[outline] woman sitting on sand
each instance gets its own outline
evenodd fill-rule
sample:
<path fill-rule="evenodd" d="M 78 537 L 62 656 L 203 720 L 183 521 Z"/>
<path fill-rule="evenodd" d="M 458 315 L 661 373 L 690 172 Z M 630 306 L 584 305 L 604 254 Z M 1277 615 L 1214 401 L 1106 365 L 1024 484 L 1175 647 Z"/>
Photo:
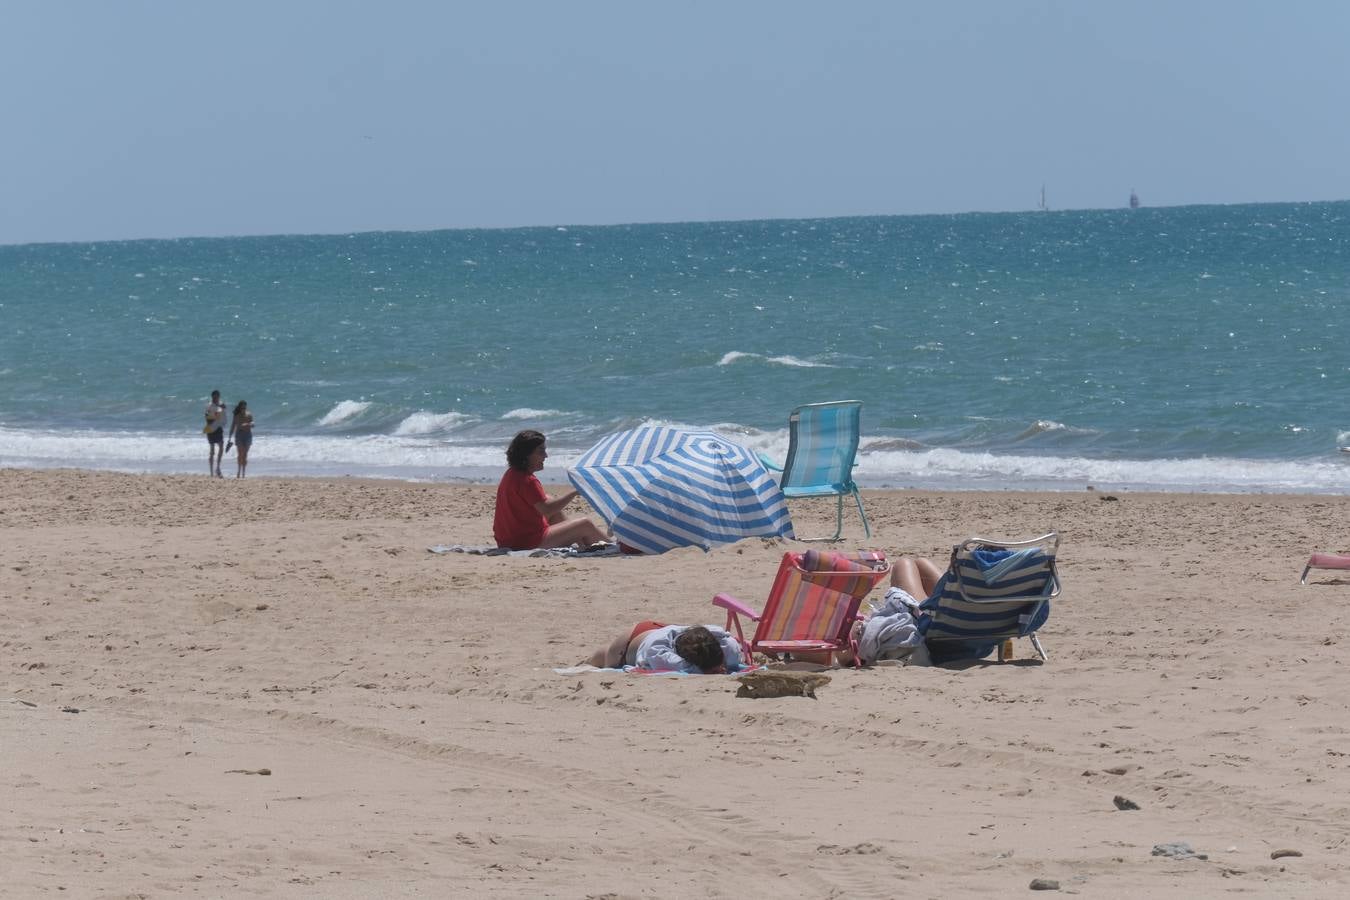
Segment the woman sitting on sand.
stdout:
<path fill-rule="evenodd" d="M 609 645 L 596 651 L 585 663 L 600 668 L 616 668 L 628 666 L 655 671 L 674 671 L 695 674 L 718 674 L 739 670 L 743 664 L 740 646 L 734 636 L 717 626 L 687 625 L 667 625 L 654 621 L 643 621 L 622 633 Z"/>
<path fill-rule="evenodd" d="M 547 455 L 544 435 L 537 431 L 525 430 L 515 435 L 506 452 L 509 467 L 498 485 L 493 530 L 497 545 L 513 550 L 565 547 L 575 543 L 585 547 L 608 539 L 588 518 L 566 519 L 562 510 L 579 494 L 574 489 L 555 499 L 548 496 L 534 473 L 542 470 Z"/>

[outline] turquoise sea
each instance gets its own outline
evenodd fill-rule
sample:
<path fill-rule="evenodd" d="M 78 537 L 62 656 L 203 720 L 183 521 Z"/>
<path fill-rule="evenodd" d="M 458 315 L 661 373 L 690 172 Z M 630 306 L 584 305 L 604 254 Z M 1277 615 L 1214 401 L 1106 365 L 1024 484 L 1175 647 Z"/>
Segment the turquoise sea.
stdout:
<path fill-rule="evenodd" d="M 205 473 L 202 409 L 212 388 L 249 403 L 257 422 L 250 473 L 376 476 L 440 480 L 495 480 L 510 435 L 531 426 L 550 435 L 549 481 L 601 435 L 646 421 L 710 427 L 773 455 L 785 451 L 787 414 L 796 404 L 833 399 L 863 399 L 864 441 L 856 476 L 864 486 L 1018 489 L 1136 489 L 1350 493 L 1350 372 L 1350 202 L 1298 204 L 290 236 L 0 246 L 0 465 Z"/>

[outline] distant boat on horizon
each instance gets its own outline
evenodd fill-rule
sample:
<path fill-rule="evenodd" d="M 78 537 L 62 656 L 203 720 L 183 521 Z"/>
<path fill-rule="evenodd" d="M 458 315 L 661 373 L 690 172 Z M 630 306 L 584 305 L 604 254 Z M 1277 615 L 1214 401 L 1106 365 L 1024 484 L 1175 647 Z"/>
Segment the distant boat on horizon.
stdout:
<path fill-rule="evenodd" d="M 1038 207 L 1039 211 L 1045 212 L 1049 211 L 1046 201 L 1046 189 L 1043 183 L 1041 190 L 1039 206 Z"/>
<path fill-rule="evenodd" d="M 1136 209 L 1140 207 L 1140 201 L 1136 192 L 1132 189 L 1130 193 L 1129 202 L 1129 208 Z"/>

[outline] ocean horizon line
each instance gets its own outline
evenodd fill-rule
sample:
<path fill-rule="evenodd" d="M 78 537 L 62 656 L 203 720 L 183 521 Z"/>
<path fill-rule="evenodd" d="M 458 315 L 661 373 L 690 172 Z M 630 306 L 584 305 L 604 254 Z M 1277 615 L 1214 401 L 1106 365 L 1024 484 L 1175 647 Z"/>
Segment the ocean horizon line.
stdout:
<path fill-rule="evenodd" d="M 1073 207 L 973 210 L 903 213 L 884 212 L 835 214 L 808 216 L 777 216 L 761 218 L 663 219 L 610 222 L 561 222 L 530 224 L 462 225 L 428 227 L 343 229 L 328 231 L 202 233 L 172 236 L 140 236 L 136 237 L 0 242 L 0 248 L 13 248 L 110 244 L 163 243 L 186 241 L 358 237 L 374 235 L 431 235 L 450 232 L 513 232 L 579 229 L 633 228 L 790 222 L 843 222 L 867 219 L 929 220 L 981 216 L 1059 215 L 1073 213 L 1094 213 L 1118 211 L 1137 214 L 1149 210 L 1179 210 L 1273 206 L 1311 206 L 1350 203 L 1350 198 L 1329 199 L 1184 203 L 1147 203 L 1134 210 L 1127 205 L 1098 207 Z"/>

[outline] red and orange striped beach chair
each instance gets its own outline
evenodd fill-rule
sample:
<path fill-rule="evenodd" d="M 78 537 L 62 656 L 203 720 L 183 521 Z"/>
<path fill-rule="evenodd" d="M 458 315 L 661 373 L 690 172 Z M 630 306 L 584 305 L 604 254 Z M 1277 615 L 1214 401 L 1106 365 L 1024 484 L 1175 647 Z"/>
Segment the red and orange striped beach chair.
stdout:
<path fill-rule="evenodd" d="M 748 665 L 754 652 L 776 655 L 851 649 L 856 664 L 857 648 L 852 624 L 862 619 L 858 612 L 863 599 L 877 584 L 888 579 L 891 567 L 880 550 L 845 553 L 811 550 L 803 554 L 785 553 L 762 612 L 757 612 L 735 597 L 720 593 L 714 597 L 713 604 L 727 611 L 727 630 L 737 635 Z M 757 624 L 753 636 L 748 642 L 742 629 L 741 616 Z"/>

